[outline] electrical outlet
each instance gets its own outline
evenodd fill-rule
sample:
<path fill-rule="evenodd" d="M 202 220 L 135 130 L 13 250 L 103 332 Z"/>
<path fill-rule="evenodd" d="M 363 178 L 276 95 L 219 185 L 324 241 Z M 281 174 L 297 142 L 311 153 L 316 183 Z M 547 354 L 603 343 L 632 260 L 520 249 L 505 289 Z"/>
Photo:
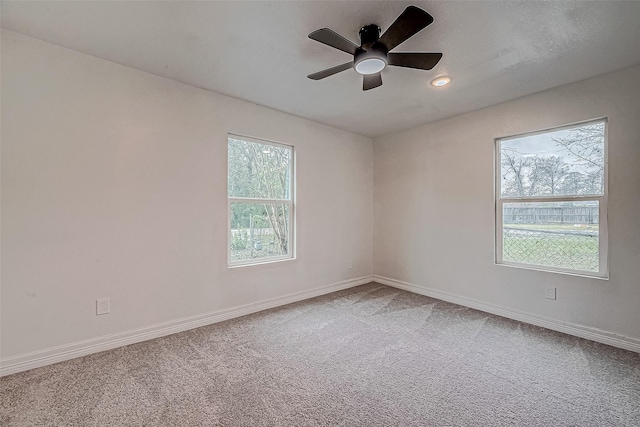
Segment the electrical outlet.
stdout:
<path fill-rule="evenodd" d="M 353 265 L 352 261 L 349 261 L 347 267 L 348 269 L 352 269 Z"/>
<path fill-rule="evenodd" d="M 100 299 L 96 300 L 96 315 L 100 315 L 107 314 L 110 312 L 110 299 L 108 298 L 103 298 L 105 299 Z"/>
<path fill-rule="evenodd" d="M 546 286 L 545 289 L 545 298 L 553 300 L 556 300 L 556 288 L 551 286 Z"/>

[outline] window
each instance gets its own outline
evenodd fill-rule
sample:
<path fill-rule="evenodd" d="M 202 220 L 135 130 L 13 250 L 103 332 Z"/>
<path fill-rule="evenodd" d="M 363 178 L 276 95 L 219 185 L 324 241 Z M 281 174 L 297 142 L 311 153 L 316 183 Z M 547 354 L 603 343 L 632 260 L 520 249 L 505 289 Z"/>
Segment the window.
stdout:
<path fill-rule="evenodd" d="M 602 277 L 607 277 L 607 205 L 606 118 L 545 131 L 496 139 L 496 263 Z"/>
<path fill-rule="evenodd" d="M 293 238 L 292 229 L 294 208 L 293 203 L 293 147 L 285 145 L 234 135 L 228 135 L 228 191 L 229 239 L 228 262 L 229 266 L 243 265 L 278 260 L 293 258 Z"/>

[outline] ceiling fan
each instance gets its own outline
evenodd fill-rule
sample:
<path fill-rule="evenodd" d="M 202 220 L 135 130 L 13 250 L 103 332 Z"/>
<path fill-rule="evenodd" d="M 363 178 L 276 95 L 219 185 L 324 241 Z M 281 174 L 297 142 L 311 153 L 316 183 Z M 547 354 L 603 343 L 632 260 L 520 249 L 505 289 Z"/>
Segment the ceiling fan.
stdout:
<path fill-rule="evenodd" d="M 425 11 L 415 6 L 408 6 L 385 32 L 381 37 L 380 28 L 375 24 L 365 25 L 359 32 L 361 44 L 359 46 L 327 28 L 323 28 L 310 33 L 308 37 L 322 43 L 353 55 L 352 61 L 306 76 L 314 80 L 319 80 L 346 70 L 353 67 L 355 71 L 363 75 L 363 91 L 369 90 L 382 85 L 381 71 L 388 65 L 427 70 L 432 69 L 442 57 L 442 53 L 427 53 L 389 52 L 394 48 L 420 31 L 433 22 L 433 17 Z"/>

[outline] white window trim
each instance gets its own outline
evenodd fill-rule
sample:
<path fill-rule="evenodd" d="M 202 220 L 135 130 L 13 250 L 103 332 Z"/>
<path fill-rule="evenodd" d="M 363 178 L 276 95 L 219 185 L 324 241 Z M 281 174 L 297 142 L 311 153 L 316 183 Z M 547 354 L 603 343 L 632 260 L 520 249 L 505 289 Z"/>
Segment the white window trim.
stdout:
<path fill-rule="evenodd" d="M 496 265 L 559 273 L 608 280 L 609 276 L 608 247 L 608 220 L 607 216 L 608 194 L 608 121 L 607 117 L 603 117 L 576 123 L 505 137 L 494 138 L 494 172 L 495 228 L 494 243 Z M 501 142 L 528 136 L 577 127 L 598 122 L 605 122 L 604 134 L 605 138 L 604 149 L 604 190 L 602 195 L 560 196 L 516 197 L 501 197 L 501 151 L 500 146 Z M 564 268 L 533 264 L 512 262 L 503 260 L 503 203 L 532 202 L 564 202 L 567 201 L 597 201 L 599 209 L 599 272 Z"/>
<path fill-rule="evenodd" d="M 246 136 L 235 133 L 227 133 L 227 153 L 228 151 L 228 138 L 238 139 L 263 145 L 271 145 L 286 148 L 291 150 L 291 160 L 289 178 L 289 199 L 272 199 L 237 197 L 232 197 L 228 195 L 229 181 L 228 174 L 229 168 L 227 155 L 227 163 L 226 167 L 227 177 L 227 268 L 232 268 L 273 263 L 295 259 L 295 244 L 294 240 L 295 216 L 295 192 L 294 188 L 295 164 L 295 151 L 294 146 L 263 139 Z M 288 233 L 288 254 L 279 256 L 249 260 L 231 261 L 231 220 L 232 216 L 231 207 L 233 203 L 275 203 L 288 205 L 289 218 Z"/>

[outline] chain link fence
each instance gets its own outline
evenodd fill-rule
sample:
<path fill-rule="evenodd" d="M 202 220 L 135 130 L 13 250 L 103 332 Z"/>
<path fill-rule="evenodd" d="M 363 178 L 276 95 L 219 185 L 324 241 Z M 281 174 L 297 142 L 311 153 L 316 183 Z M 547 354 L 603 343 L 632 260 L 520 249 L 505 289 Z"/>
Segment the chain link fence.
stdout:
<path fill-rule="evenodd" d="M 509 227 L 506 223 L 503 229 L 503 259 L 507 261 L 587 271 L 599 271 L 599 230 L 550 230 L 526 228 L 526 224 L 518 227 Z"/>

